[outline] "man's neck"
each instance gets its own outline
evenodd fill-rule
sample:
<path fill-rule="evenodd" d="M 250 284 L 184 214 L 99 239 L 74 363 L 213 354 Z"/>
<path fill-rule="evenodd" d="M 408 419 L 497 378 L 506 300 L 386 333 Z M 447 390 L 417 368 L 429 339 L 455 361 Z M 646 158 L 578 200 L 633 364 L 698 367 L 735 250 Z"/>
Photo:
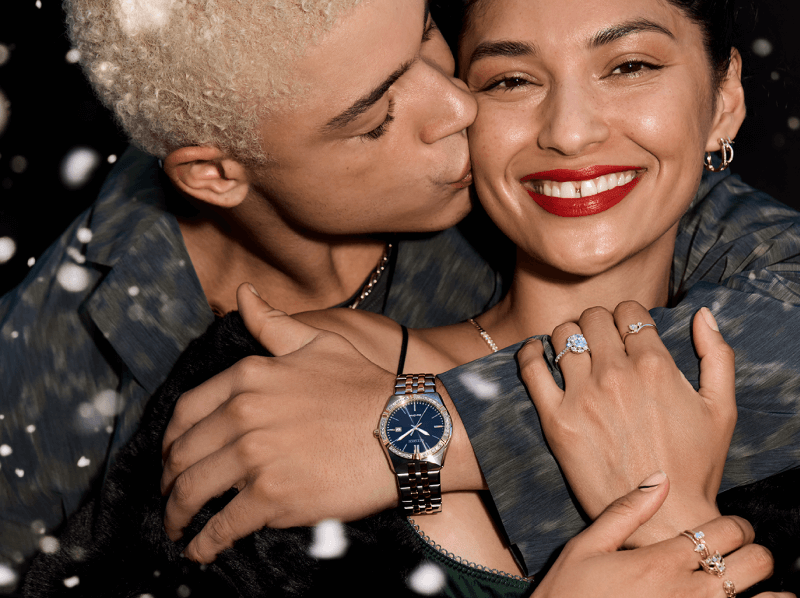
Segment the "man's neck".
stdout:
<path fill-rule="evenodd" d="M 179 223 L 186 246 L 209 304 L 215 311 L 226 313 L 236 309 L 236 289 L 244 282 L 251 282 L 266 301 L 275 308 L 290 313 L 326 308 L 342 303 L 359 291 L 367 278 L 381 260 L 385 247 L 384 241 L 360 237 L 323 238 L 304 234 L 279 221 L 259 225 L 256 231 L 251 224 L 243 225 L 240 220 L 200 216 L 192 219 L 179 218 Z"/>

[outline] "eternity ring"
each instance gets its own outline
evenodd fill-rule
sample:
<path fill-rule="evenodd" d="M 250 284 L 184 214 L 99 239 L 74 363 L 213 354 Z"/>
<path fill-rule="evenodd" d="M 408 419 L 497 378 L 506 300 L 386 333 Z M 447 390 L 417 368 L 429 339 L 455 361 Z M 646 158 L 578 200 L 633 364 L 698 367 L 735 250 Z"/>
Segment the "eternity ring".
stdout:
<path fill-rule="evenodd" d="M 736 598 L 737 595 L 734 584 L 731 580 L 725 580 L 723 583 L 723 589 L 727 597 L 728 598 Z"/>
<path fill-rule="evenodd" d="M 715 554 L 705 559 L 700 561 L 701 567 L 708 573 L 717 575 L 718 577 L 722 577 L 726 568 L 724 560 L 718 551 Z"/>
<path fill-rule="evenodd" d="M 700 531 L 695 532 L 690 530 L 686 530 L 681 533 L 692 541 L 695 546 L 694 551 L 699 553 L 702 559 L 708 559 L 710 555 L 704 539 L 704 533 Z"/>
<path fill-rule="evenodd" d="M 623 334 L 622 339 L 623 342 L 628 335 L 632 334 L 636 334 L 644 328 L 649 327 L 653 327 L 658 332 L 657 326 L 654 324 L 638 322 L 639 323 L 629 325 L 628 330 Z"/>
<path fill-rule="evenodd" d="M 591 352 L 585 338 L 582 334 L 575 334 L 567 338 L 566 346 L 555 358 L 556 365 L 563 356 L 568 352 L 576 353 Z"/>

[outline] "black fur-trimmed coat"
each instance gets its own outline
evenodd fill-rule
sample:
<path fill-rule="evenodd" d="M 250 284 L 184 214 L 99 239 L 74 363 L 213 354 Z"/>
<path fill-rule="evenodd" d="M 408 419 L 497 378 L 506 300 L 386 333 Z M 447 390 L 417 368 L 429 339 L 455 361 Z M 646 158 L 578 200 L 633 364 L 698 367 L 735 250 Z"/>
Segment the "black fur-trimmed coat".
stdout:
<path fill-rule="evenodd" d="M 25 580 L 24 595 L 33 597 L 74 596 L 131 597 L 221 597 L 318 596 L 345 590 L 348 596 L 415 596 L 406 585 L 407 576 L 424 560 L 419 541 L 402 516 L 391 510 L 346 526 L 350 546 L 344 558 L 324 561 L 308 555 L 312 532 L 307 527 L 285 530 L 263 529 L 237 542 L 234 548 L 224 551 L 211 566 L 200 566 L 179 556 L 186 544 L 218 510 L 233 497 L 234 490 L 208 503 L 192 522 L 181 541 L 172 543 L 162 527 L 165 499 L 160 495 L 161 462 L 161 440 L 178 396 L 248 355 L 266 353 L 247 331 L 238 313 L 232 313 L 215 323 L 183 353 L 169 378 L 149 402 L 140 430 L 118 455 L 105 483 L 67 523 L 59 538 L 59 550 L 37 556 Z M 800 475 L 794 471 L 720 495 L 722 512 L 738 513 L 751 521 L 757 529 L 758 541 L 773 550 L 781 576 L 775 578 L 769 589 L 798 589 L 798 576 L 793 566 L 800 555 Z"/>

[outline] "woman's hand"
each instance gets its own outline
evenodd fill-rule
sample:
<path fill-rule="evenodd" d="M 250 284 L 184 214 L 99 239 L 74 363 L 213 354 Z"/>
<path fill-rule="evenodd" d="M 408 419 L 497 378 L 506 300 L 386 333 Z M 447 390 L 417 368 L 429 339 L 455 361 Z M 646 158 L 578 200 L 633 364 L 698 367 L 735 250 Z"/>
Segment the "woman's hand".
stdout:
<path fill-rule="evenodd" d="M 734 384 L 734 353 L 721 337 L 711 313 L 705 308 L 696 315 L 693 324 L 694 343 L 701 360 L 700 389 L 697 393 L 677 368 L 654 328 L 645 326 L 638 333 L 625 335 L 632 323 L 653 324 L 649 313 L 635 301 L 620 304 L 613 315 L 603 308 L 592 308 L 583 313 L 578 323 L 566 323 L 553 330 L 554 349 L 563 350 L 570 335 L 582 332 L 592 353 L 565 353 L 559 361 L 565 380 L 564 392 L 555 384 L 545 364 L 541 342 L 530 342 L 518 355 L 523 379 L 537 408 L 545 436 L 574 493 L 589 516 L 595 519 L 614 498 L 623 495 L 649 472 L 660 468 L 670 476 L 672 491 L 663 508 L 632 537 L 630 545 L 636 546 L 663 540 L 719 515 L 715 501 L 736 419 Z"/>
<path fill-rule="evenodd" d="M 713 553 L 719 551 L 724 557 L 727 569 L 722 579 L 699 568 L 699 557 L 691 541 L 682 535 L 648 546 L 626 551 L 618 550 L 629 536 L 652 516 L 663 502 L 669 490 L 669 482 L 662 472 L 641 483 L 647 488 L 635 490 L 612 503 L 589 528 L 568 542 L 561 554 L 535 591 L 532 598 L 556 598 L 581 596 L 622 598 L 727 597 L 722 583 L 731 581 L 739 593 L 772 574 L 773 558 L 768 550 L 752 543 L 754 532 L 748 521 L 735 517 L 721 517 L 696 528 L 703 531 Z M 772 594 L 788 598 L 792 594 Z M 766 598 L 766 594 L 760 594 L 758 598 Z"/>

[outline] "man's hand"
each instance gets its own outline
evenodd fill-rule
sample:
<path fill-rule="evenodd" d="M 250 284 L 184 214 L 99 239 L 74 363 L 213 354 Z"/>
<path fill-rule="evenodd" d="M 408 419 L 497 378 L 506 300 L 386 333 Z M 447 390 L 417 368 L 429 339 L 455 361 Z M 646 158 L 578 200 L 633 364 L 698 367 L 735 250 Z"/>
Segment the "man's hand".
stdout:
<path fill-rule="evenodd" d="M 634 546 L 669 538 L 683 530 L 718 516 L 715 501 L 736 419 L 733 352 L 709 323 L 710 312 L 698 313 L 694 320 L 693 337 L 701 363 L 700 391 L 696 392 L 675 365 L 654 327 L 643 327 L 640 332 L 622 338 L 631 323 L 653 323 L 648 312 L 636 302 L 627 302 L 619 305 L 613 315 L 600 307 L 585 311 L 578 323 L 563 324 L 552 333 L 556 351 L 564 347 L 568 336 L 582 331 L 592 353 L 564 354 L 559 363 L 565 376 L 564 392 L 554 384 L 543 358 L 541 343 L 531 343 L 518 353 L 522 376 L 537 408 L 546 438 L 579 501 L 590 517 L 594 518 L 616 497 L 621 495 L 646 473 L 660 468 L 670 476 L 672 491 L 663 509 L 631 539 Z"/>
<path fill-rule="evenodd" d="M 682 535 L 645 547 L 624 551 L 618 550 L 635 530 L 650 519 L 663 502 L 669 490 L 669 480 L 661 473 L 652 476 L 640 484 L 647 488 L 634 490 L 611 504 L 590 527 L 569 542 L 533 594 L 532 598 L 571 598 L 577 596 L 591 596 L 597 598 L 630 598 L 715 597 L 724 598 L 723 582 L 730 579 L 735 585 L 736 591 L 741 592 L 772 574 L 773 558 L 767 549 L 752 543 L 755 534 L 749 522 L 737 517 L 721 517 L 695 528 L 704 532 L 712 554 L 718 550 L 725 558 L 727 570 L 723 579 L 699 569 L 699 558 L 691 541 Z M 789 598 L 792 594 L 769 594 Z M 766 598 L 767 594 L 760 594 L 758 598 Z"/>
<path fill-rule="evenodd" d="M 186 557 L 206 564 L 237 540 L 265 526 L 281 528 L 314 525 L 325 518 L 356 520 L 398 505 L 396 479 L 378 442 L 372 434 L 394 386 L 395 376 L 367 360 L 342 336 L 308 326 L 271 307 L 249 290 L 249 285 L 242 285 L 237 292 L 240 312 L 250 333 L 276 357 L 249 357 L 180 397 L 163 440 L 164 469 L 161 492 L 169 494 L 164 528 L 173 541 L 181 537 L 183 528 L 208 500 L 236 486 L 240 492 L 223 510 L 216 514 L 186 548 Z M 454 431 L 441 483 L 447 490 L 482 488 L 482 477 L 462 425 L 448 396 L 440 390 L 453 418 Z"/>
<path fill-rule="evenodd" d="M 181 537 L 183 528 L 208 500 L 235 486 L 241 492 L 205 526 L 184 551 L 188 559 L 208 563 L 234 541 L 266 525 L 277 528 L 314 524 L 325 518 L 356 519 L 398 504 L 396 483 L 378 443 L 372 434 L 394 383 L 394 376 L 368 361 L 342 336 L 307 326 L 270 307 L 243 285 L 238 292 L 239 308 L 249 331 L 277 358 L 249 357 L 180 397 L 163 440 L 164 469 L 161 492 L 169 493 L 165 521 L 166 532 L 174 540 Z M 364 399 L 364 388 L 373 392 Z"/>

